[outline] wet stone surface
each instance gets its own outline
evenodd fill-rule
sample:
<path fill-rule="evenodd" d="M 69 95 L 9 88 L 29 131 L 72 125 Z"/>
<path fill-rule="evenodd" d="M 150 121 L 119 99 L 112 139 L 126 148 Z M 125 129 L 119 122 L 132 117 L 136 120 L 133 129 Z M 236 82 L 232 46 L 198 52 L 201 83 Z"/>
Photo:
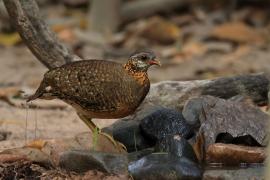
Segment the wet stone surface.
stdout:
<path fill-rule="evenodd" d="M 197 163 L 198 161 L 198 160 L 194 151 L 192 147 L 186 139 L 178 135 L 173 135 L 175 136 L 168 136 L 160 140 L 157 144 L 155 148 L 156 152 L 166 152 L 173 156 L 174 156 L 177 158 L 184 157 L 192 161 Z"/>
<path fill-rule="evenodd" d="M 128 160 L 126 155 L 111 153 L 105 153 L 92 151 L 92 152 L 88 151 L 72 150 L 74 151 L 69 151 L 65 152 L 61 155 L 60 160 L 59 166 L 64 169 L 81 173 L 89 170 L 93 170 L 93 169 L 108 173 L 123 174 L 127 174 L 127 172 Z"/>
<path fill-rule="evenodd" d="M 198 165 L 191 161 L 183 157 L 181 158 L 175 158 L 175 156 L 172 156 L 166 153 L 153 153 L 142 158 L 129 164 L 129 171 L 134 179 L 137 180 L 155 180 L 160 179 L 164 180 L 187 179 L 200 179 L 202 175 L 202 172 Z"/>
<path fill-rule="evenodd" d="M 169 135 L 173 135 L 177 134 L 187 139 L 193 136 L 193 129 L 185 120 L 183 116 L 180 112 L 177 111 L 172 109 L 163 108 L 154 112 L 148 116 L 141 120 L 140 126 L 145 136 L 151 139 L 155 140 L 159 140 Z"/>
<path fill-rule="evenodd" d="M 130 152 L 141 150 L 150 147 L 154 145 L 153 141 L 151 141 L 147 139 L 143 136 L 140 128 L 139 127 L 139 122 L 137 121 L 123 121 L 121 124 L 117 125 L 113 128 L 113 132 L 112 132 L 114 139 L 124 144 L 129 152 Z"/>

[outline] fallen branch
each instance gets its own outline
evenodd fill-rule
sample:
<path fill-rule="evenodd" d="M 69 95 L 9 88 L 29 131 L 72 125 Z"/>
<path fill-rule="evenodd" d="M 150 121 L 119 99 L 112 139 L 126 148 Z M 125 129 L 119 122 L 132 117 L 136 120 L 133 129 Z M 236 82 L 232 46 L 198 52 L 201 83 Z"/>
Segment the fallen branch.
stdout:
<path fill-rule="evenodd" d="M 135 1 L 132 1 L 124 4 L 121 11 L 122 17 L 123 22 L 125 22 L 152 15 L 158 12 L 168 12 L 174 9 L 181 7 L 183 4 L 190 3 L 190 1 L 184 0 L 139 0 Z"/>
<path fill-rule="evenodd" d="M 69 50 L 62 44 L 58 40 L 55 35 L 49 28 L 41 16 L 39 10 L 37 3 L 33 0 L 4 0 L 4 3 L 9 14 L 11 22 L 16 26 L 17 30 L 25 43 L 32 52 L 43 65 L 50 69 L 56 67 L 60 66 L 66 63 L 73 61 L 77 57 L 71 54 Z"/>
<path fill-rule="evenodd" d="M 185 104 L 189 99 L 197 97 L 204 95 L 209 95 L 221 98 L 228 99 L 237 96 L 242 96 L 251 100 L 258 105 L 266 105 L 268 102 L 268 88 L 270 83 L 270 79 L 267 74 L 261 73 L 262 74 L 243 75 L 228 77 L 224 77 L 211 80 L 180 81 L 163 81 L 152 85 L 149 93 L 144 101 L 138 109 L 134 115 L 124 118 L 126 120 L 128 119 L 133 120 L 135 119 L 140 120 L 146 115 L 158 106 L 171 108 L 179 110 L 182 110 Z"/>

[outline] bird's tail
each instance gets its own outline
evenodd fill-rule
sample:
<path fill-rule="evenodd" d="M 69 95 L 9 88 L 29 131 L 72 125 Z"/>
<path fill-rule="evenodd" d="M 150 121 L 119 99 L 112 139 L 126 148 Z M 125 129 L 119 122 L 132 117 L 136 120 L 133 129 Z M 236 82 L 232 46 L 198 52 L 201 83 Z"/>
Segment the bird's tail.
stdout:
<path fill-rule="evenodd" d="M 29 96 L 26 101 L 27 102 L 29 102 L 41 97 L 42 97 L 43 93 L 44 95 L 45 89 L 46 86 L 44 81 L 42 81 L 39 87 L 34 94 Z"/>

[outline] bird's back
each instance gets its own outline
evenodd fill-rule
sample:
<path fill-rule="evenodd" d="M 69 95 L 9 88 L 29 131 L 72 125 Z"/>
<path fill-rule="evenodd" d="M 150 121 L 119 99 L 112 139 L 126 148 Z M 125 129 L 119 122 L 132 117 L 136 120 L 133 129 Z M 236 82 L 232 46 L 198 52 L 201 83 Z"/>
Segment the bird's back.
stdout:
<path fill-rule="evenodd" d="M 52 93 L 56 97 L 70 104 L 82 113 L 95 118 L 118 118 L 126 116 L 133 112 L 137 108 L 148 92 L 150 86 L 148 78 L 146 76 L 145 82 L 141 84 L 123 68 L 123 65 L 115 62 L 99 60 L 88 60 L 84 61 L 80 61 L 71 63 L 54 69 L 47 72 L 44 76 L 43 84 L 47 87 L 50 86 Z"/>

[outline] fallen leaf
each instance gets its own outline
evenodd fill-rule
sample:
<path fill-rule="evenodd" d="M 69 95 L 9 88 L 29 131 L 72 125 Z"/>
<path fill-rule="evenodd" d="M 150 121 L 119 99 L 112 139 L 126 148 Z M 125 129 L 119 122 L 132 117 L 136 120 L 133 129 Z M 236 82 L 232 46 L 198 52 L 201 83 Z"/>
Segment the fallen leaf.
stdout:
<path fill-rule="evenodd" d="M 57 33 L 57 34 L 60 40 L 61 40 L 68 43 L 74 43 L 76 40 L 77 39 L 74 33 L 71 29 L 64 29 L 60 31 Z"/>
<path fill-rule="evenodd" d="M 12 46 L 16 44 L 17 44 L 22 41 L 19 34 L 17 33 L 14 33 L 10 34 L 0 34 L 0 45 L 7 46 Z"/>
<path fill-rule="evenodd" d="M 204 54 L 207 50 L 206 46 L 204 44 L 197 42 L 190 42 L 186 44 L 185 44 L 182 50 L 182 53 L 186 55 L 187 56 L 198 56 Z"/>
<path fill-rule="evenodd" d="M 228 22 L 230 23 L 225 23 L 218 26 L 214 28 L 210 35 L 211 37 L 219 39 L 233 41 L 233 42 L 242 43 L 259 44 L 259 45 L 264 43 L 264 39 L 262 37 L 256 30 L 249 26 L 241 22 Z"/>
<path fill-rule="evenodd" d="M 146 38 L 153 41 L 163 44 L 169 44 L 173 43 L 178 39 L 180 38 L 181 32 L 180 28 L 173 23 L 167 20 L 160 17 L 154 17 L 149 19 L 145 28 L 142 32 L 141 35 Z"/>
<path fill-rule="evenodd" d="M 5 88 L 0 88 L 0 97 L 6 97 L 13 96 L 19 93 L 20 91 L 21 90 L 17 87 L 3 87 Z"/>
<path fill-rule="evenodd" d="M 45 146 L 46 142 L 46 140 L 39 139 L 41 140 L 35 140 L 31 142 L 30 142 L 25 146 L 28 147 L 37 149 L 41 149 L 40 150 Z"/>

